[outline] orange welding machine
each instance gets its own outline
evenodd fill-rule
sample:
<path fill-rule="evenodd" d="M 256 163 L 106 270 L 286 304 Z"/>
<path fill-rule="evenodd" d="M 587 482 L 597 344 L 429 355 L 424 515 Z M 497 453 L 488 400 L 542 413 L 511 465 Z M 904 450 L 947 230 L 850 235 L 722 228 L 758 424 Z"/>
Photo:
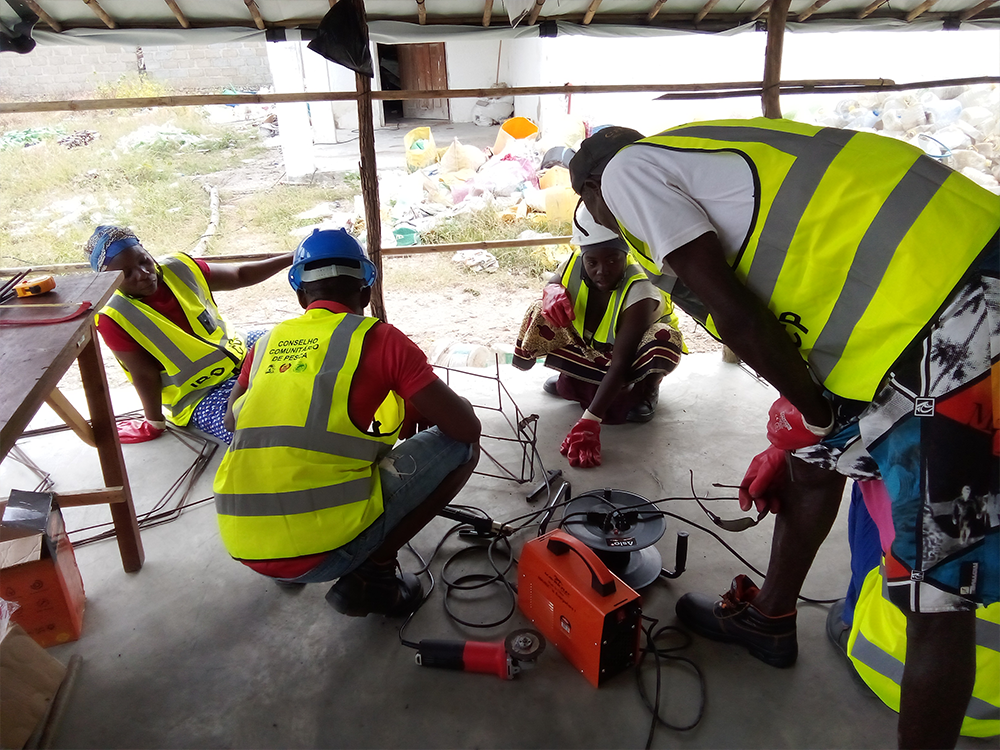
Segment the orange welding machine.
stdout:
<path fill-rule="evenodd" d="M 640 654 L 641 614 L 641 597 L 612 572 L 585 543 L 563 531 L 557 529 L 525 543 L 518 564 L 518 606 L 539 630 L 595 687 L 637 663 Z"/>

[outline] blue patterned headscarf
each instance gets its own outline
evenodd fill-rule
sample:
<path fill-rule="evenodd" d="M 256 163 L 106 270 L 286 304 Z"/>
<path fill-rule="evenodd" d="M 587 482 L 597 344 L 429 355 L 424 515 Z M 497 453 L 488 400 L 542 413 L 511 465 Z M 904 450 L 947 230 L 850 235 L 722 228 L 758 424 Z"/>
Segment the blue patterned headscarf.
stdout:
<path fill-rule="evenodd" d="M 141 243 L 134 233 L 130 228 L 108 225 L 97 226 L 85 248 L 92 269 L 96 272 L 105 271 L 108 264 L 120 253 L 126 249 Z"/>

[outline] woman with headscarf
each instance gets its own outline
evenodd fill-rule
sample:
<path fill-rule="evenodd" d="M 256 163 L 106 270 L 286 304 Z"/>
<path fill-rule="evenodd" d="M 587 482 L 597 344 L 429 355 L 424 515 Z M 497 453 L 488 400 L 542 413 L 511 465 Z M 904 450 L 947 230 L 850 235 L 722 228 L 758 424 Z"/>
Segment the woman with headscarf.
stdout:
<path fill-rule="evenodd" d="M 586 409 L 559 449 L 573 467 L 600 466 L 600 423 L 647 422 L 654 416 L 662 377 L 676 367 L 685 348 L 669 297 L 652 285 L 619 236 L 596 223 L 582 203 L 575 215 L 573 243 L 579 247 L 549 280 L 540 299 L 526 313 L 515 348 L 513 364 L 523 370 L 530 369 L 538 357 L 545 355 L 545 365 L 560 372 L 545 382 L 544 391 L 578 403 Z"/>
<path fill-rule="evenodd" d="M 190 425 L 228 443 L 232 436 L 223 423 L 228 396 L 248 347 L 263 331 L 251 332 L 247 340 L 221 317 L 212 293 L 255 285 L 291 265 L 291 252 L 269 259 L 238 264 L 208 263 L 179 252 L 157 261 L 151 257 L 130 228 L 106 225 L 97 227 L 84 249 L 94 272 L 121 271 L 124 275 L 122 284 L 97 317 L 97 328 L 135 387 L 142 404 L 144 419 L 119 422 L 118 433 L 123 443 L 145 442 L 161 436 L 168 422 L 178 426 Z"/>

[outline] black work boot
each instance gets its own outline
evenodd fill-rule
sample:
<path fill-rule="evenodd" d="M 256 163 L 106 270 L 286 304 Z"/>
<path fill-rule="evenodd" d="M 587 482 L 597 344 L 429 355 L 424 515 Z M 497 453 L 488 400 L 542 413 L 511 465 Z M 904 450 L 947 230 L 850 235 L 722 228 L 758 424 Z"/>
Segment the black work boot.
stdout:
<path fill-rule="evenodd" d="M 380 614 L 392 617 L 403 617 L 414 611 L 420 603 L 423 593 L 419 580 L 414 574 L 401 572 L 397 575 L 398 564 L 395 560 L 382 564 L 368 560 L 355 570 L 340 578 L 327 594 L 326 599 L 337 611 L 348 616 L 363 617 L 371 613 Z"/>
<path fill-rule="evenodd" d="M 746 575 L 739 575 L 733 580 L 730 591 L 724 593 L 719 601 L 702 594 L 688 593 L 681 597 L 676 606 L 676 612 L 681 622 L 690 630 L 700 635 L 719 641 L 736 643 L 747 647 L 751 655 L 774 667 L 788 667 L 793 665 L 797 657 L 796 612 L 774 617 L 763 615 L 752 603 L 759 590 Z"/>

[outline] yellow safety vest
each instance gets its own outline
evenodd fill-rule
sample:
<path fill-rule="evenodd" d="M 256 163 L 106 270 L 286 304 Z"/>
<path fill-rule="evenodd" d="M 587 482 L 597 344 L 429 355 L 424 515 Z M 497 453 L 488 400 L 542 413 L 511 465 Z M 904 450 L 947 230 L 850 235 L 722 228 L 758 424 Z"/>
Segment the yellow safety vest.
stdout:
<path fill-rule="evenodd" d="M 112 319 L 161 364 L 161 396 L 164 413 L 169 421 L 180 426 L 187 425 L 197 405 L 213 388 L 233 375 L 240 366 L 245 355 L 245 343 L 242 335 L 230 327 L 219 311 L 203 274 L 195 261 L 185 254 L 176 254 L 161 261 L 162 280 L 178 300 L 193 333 L 187 332 L 138 298 L 129 297 L 117 291 L 99 313 Z M 130 383 L 133 377 L 119 358 Z"/>
<path fill-rule="evenodd" d="M 613 345 L 616 337 L 619 316 L 622 310 L 628 291 L 634 283 L 648 280 L 647 274 L 629 252 L 626 267 L 621 281 L 613 292 L 597 330 L 593 334 L 593 341 Z M 581 339 L 585 340 L 584 328 L 589 294 L 589 288 L 584 279 L 584 267 L 581 251 L 575 251 L 567 261 L 561 277 L 561 283 L 566 289 L 572 303 L 575 317 L 572 324 Z M 678 328 L 678 322 L 669 294 L 659 290 L 665 304 L 663 316 L 669 317 L 671 327 Z"/>
<path fill-rule="evenodd" d="M 214 482 L 216 509 L 222 540 L 232 557 L 243 560 L 280 559 L 331 551 L 351 541 L 382 514 L 383 506 L 378 463 L 394 444 L 403 416 L 403 400 L 391 392 L 376 413 L 372 432 L 355 427 L 348 414 L 348 395 L 358 367 L 365 336 L 377 319 L 314 308 L 297 318 L 280 324 L 256 342 L 248 390 L 233 404 L 236 421 L 233 440 L 222 461 Z"/>
<path fill-rule="evenodd" d="M 863 680 L 887 706 L 898 712 L 900 703 L 900 688 L 906 653 L 906 618 L 902 611 L 888 600 L 883 593 L 883 579 L 880 568 L 875 568 L 867 576 L 860 592 L 848 645 L 848 654 Z M 976 631 L 976 678 L 972 696 L 961 729 L 961 735 L 976 737 L 991 737 L 1000 734 L 1000 602 L 977 610 Z"/>
<path fill-rule="evenodd" d="M 920 149 L 895 139 L 866 133 L 813 126 L 785 120 L 760 118 L 688 124 L 642 140 L 625 148 L 660 148 L 690 152 L 734 152 L 745 159 L 753 174 L 755 207 L 748 234 L 732 264 L 736 277 L 770 308 L 797 345 L 816 377 L 832 392 L 850 399 L 871 400 L 887 370 L 938 310 L 1000 227 L 1000 198 L 924 154 Z M 647 246 L 622 224 L 623 234 L 654 281 L 717 336 L 716 328 L 701 303 L 673 279 L 662 277 Z"/>

